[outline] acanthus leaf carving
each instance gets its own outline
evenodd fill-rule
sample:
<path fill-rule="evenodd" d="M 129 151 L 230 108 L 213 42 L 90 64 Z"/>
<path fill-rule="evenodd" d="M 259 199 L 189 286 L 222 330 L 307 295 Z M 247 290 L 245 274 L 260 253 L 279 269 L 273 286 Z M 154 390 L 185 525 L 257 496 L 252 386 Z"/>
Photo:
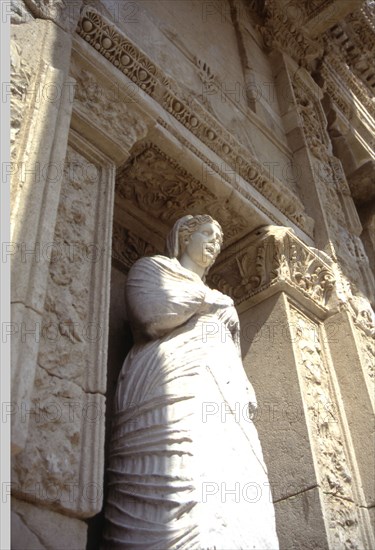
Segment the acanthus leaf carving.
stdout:
<path fill-rule="evenodd" d="M 212 284 L 222 291 L 231 295 L 236 302 L 240 303 L 270 287 L 284 281 L 293 288 L 298 290 L 322 307 L 327 306 L 335 285 L 335 276 L 331 269 L 316 252 L 305 245 L 288 228 L 271 226 L 266 226 L 255 231 L 236 244 L 236 254 L 232 253 L 229 246 L 226 258 L 218 262 L 209 277 Z"/>
<path fill-rule="evenodd" d="M 119 224 L 115 222 L 113 226 L 112 251 L 112 258 L 121 265 L 122 270 L 126 272 L 129 270 L 135 261 L 142 257 L 154 255 L 162 252 L 156 250 L 152 245 Z"/>

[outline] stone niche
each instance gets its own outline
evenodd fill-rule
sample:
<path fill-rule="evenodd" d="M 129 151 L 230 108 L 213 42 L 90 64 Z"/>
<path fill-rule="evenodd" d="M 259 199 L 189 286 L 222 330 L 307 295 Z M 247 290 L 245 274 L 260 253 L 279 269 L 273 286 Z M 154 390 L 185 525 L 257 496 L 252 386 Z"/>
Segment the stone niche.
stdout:
<path fill-rule="evenodd" d="M 40 342 L 14 340 L 14 400 L 27 404 L 26 421 L 15 415 L 14 506 L 15 549 L 24 550 L 26 540 L 43 548 L 65 548 L 86 547 L 86 519 L 100 512 L 103 493 L 105 423 L 110 421 L 111 401 L 119 368 L 131 342 L 122 298 L 127 271 L 138 257 L 163 252 L 165 236 L 175 220 L 183 214 L 208 212 L 222 224 L 225 233 L 224 250 L 210 277 L 210 284 L 233 296 L 241 316 L 244 362 L 264 411 L 257 423 L 269 470 L 282 548 L 375 548 L 367 510 L 374 510 L 372 463 L 366 450 L 373 406 L 372 330 L 368 311 L 354 296 L 348 297 L 347 284 L 327 255 L 314 249 L 314 221 L 323 228 L 316 211 L 311 219 L 304 208 L 318 203 L 301 198 L 298 190 L 271 176 L 256 156 L 256 140 L 266 151 L 278 148 L 289 159 L 293 147 L 283 140 L 281 103 L 271 116 L 278 128 L 273 133 L 256 113 L 239 114 L 240 125 L 254 124 L 257 140 L 250 139 L 217 119 L 214 102 L 203 102 L 193 94 L 202 78 L 209 82 L 214 71 L 205 60 L 195 60 L 188 48 L 165 28 L 154 31 L 156 14 L 163 14 L 167 3 L 150 7 L 147 29 L 153 27 L 152 39 L 163 41 L 154 60 L 148 44 L 138 47 L 145 37 L 111 19 L 110 10 L 95 10 L 92 3 L 78 12 L 71 40 L 51 21 L 32 21 L 16 28 L 12 65 L 15 80 L 14 99 L 13 156 L 21 166 L 25 160 L 64 167 L 55 182 L 48 172 L 36 185 L 31 175 L 14 179 L 15 240 L 28 244 L 55 242 L 52 258 L 24 267 L 19 256 L 14 257 L 14 320 L 44 327 Z M 178 83 L 178 66 L 169 72 L 162 45 L 173 43 L 184 59 L 192 85 L 188 90 Z M 54 101 L 28 102 L 34 96 L 24 92 L 37 81 L 63 85 L 66 93 Z M 309 129 L 297 107 L 303 88 L 290 90 L 292 111 L 283 122 Z M 89 547 L 97 548 L 101 520 L 95 519 L 89 530 Z M 271 60 L 263 53 L 258 72 L 272 76 Z M 93 340 L 88 324 L 102 328 L 101 337 Z M 249 31 L 245 38 L 248 47 L 259 39 Z M 226 33 L 231 32 L 227 13 L 221 23 Z M 37 44 L 25 54 L 21 43 Z M 306 188 L 315 189 L 314 178 L 306 179 Z M 314 153 L 325 153 L 323 140 Z M 289 71 L 283 60 L 283 75 Z M 234 49 L 234 33 L 229 40 Z M 240 69 L 236 62 L 234 78 Z"/>

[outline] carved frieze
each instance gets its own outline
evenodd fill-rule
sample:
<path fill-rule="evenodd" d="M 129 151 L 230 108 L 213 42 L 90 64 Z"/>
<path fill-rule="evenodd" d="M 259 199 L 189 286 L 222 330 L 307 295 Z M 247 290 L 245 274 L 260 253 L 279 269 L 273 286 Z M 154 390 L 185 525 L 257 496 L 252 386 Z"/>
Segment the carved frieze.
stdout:
<path fill-rule="evenodd" d="M 297 362 L 298 373 L 303 393 L 310 436 L 313 451 L 317 465 L 317 472 L 321 498 L 325 511 L 324 517 L 331 548 L 342 548 L 347 550 L 362 547 L 363 534 L 361 532 L 359 517 L 353 486 L 353 475 L 351 471 L 351 462 L 349 456 L 336 398 L 335 389 L 324 351 L 324 337 L 321 333 L 318 325 L 313 322 L 292 306 L 291 315 L 293 321 L 294 333 L 293 339 Z"/>
<path fill-rule="evenodd" d="M 281 282 L 285 283 L 290 289 L 297 290 L 305 296 L 323 308 L 327 305 L 335 284 L 335 278 L 331 269 L 317 253 L 302 243 L 289 228 L 271 226 L 266 226 L 255 231 L 231 248 L 226 251 L 223 259 L 219 259 L 209 276 L 211 284 L 232 297 L 237 304 L 249 299 L 272 286 L 276 288 Z"/>
<path fill-rule="evenodd" d="M 153 144 L 145 144 L 140 151 L 129 160 L 118 174 L 116 188 L 117 197 L 123 199 L 130 209 L 134 206 L 143 211 L 146 217 L 163 222 L 168 226 L 187 212 L 194 214 L 207 212 L 222 225 L 226 240 L 230 241 L 244 234 L 248 226 L 244 217 L 238 214 L 217 197 L 177 163 Z"/>
<path fill-rule="evenodd" d="M 372 95 L 363 83 L 349 67 L 340 53 L 340 49 L 332 44 L 332 41 L 326 40 L 326 45 L 328 52 L 323 62 L 321 70 L 323 77 L 330 85 L 330 89 L 336 91 L 331 98 L 340 97 L 341 102 L 349 103 L 345 110 L 354 109 L 350 105 L 350 99 L 353 103 L 353 95 L 356 99 L 356 102 L 360 102 L 362 109 L 354 108 L 355 114 L 361 118 L 363 118 L 362 110 L 368 113 L 373 120 L 375 117 L 375 106 L 372 99 Z M 340 87 L 333 81 L 334 76 L 337 83 L 338 79 L 341 83 Z M 340 102 L 337 103 L 340 107 Z"/>
<path fill-rule="evenodd" d="M 374 65 L 375 47 L 375 37 L 374 10 L 370 3 L 366 3 L 361 10 L 357 10 L 350 14 L 342 21 L 333 26 L 327 33 L 331 41 L 338 46 L 337 50 L 345 62 L 371 93 L 375 88 L 375 69 Z M 363 48 L 363 44 L 366 44 L 366 49 Z"/>
<path fill-rule="evenodd" d="M 302 202 L 288 187 L 275 177 L 270 178 L 266 168 L 257 160 L 249 149 L 245 147 L 223 126 L 192 96 L 188 96 L 172 78 L 164 74 L 157 66 L 111 23 L 91 7 L 86 7 L 82 12 L 77 30 L 78 34 L 128 78 L 158 102 L 161 106 L 222 159 L 229 166 L 237 172 L 300 228 L 311 236 L 311 220 L 306 214 Z M 201 72 L 205 79 L 212 77 L 201 61 Z"/>
<path fill-rule="evenodd" d="M 99 84 L 97 78 L 89 71 L 78 66 L 74 61 L 71 65 L 71 73 L 76 82 L 74 101 L 74 110 L 100 128 L 101 132 L 105 133 L 114 141 L 127 150 L 131 148 L 136 141 L 145 137 L 147 133 L 147 124 L 139 115 L 134 108 L 135 97 L 131 97 L 127 102 L 122 99 L 119 94 L 119 90 L 114 87 L 105 88 Z"/>
<path fill-rule="evenodd" d="M 323 44 L 318 40 L 312 40 L 304 29 L 301 20 L 300 2 L 297 5 L 297 12 L 292 2 L 285 6 L 277 0 L 268 0 L 265 2 L 264 15 L 264 25 L 259 28 L 261 34 L 266 48 L 270 50 L 274 49 L 283 51 L 287 53 L 302 66 L 307 67 L 315 59 L 319 57 L 323 54 Z"/>

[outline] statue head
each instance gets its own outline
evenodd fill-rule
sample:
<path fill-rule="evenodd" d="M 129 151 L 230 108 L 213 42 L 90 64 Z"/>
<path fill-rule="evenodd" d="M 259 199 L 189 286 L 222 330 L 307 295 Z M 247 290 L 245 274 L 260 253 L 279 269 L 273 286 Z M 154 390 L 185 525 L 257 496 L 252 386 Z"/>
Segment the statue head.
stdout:
<path fill-rule="evenodd" d="M 181 259 L 188 250 L 192 254 L 198 254 L 198 262 L 204 266 L 204 276 L 207 274 L 209 269 L 213 264 L 220 251 L 223 240 L 223 233 L 220 224 L 209 215 L 187 215 L 177 220 L 167 238 L 166 245 L 168 257 Z M 194 233 L 199 232 L 203 225 L 205 228 L 204 235 L 201 238 L 201 244 L 196 238 L 194 243 L 192 237 Z M 213 230 L 211 235 L 210 233 L 211 228 Z M 195 249 L 200 246 L 199 250 Z M 214 249 L 210 248 L 214 245 Z"/>

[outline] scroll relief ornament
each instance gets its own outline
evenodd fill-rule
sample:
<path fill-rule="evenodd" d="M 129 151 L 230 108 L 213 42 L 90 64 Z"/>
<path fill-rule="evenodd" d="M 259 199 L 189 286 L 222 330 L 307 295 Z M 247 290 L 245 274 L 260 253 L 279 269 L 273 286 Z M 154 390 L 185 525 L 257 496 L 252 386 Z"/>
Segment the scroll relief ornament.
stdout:
<path fill-rule="evenodd" d="M 283 9 L 278 0 L 266 0 L 264 7 L 264 25 L 259 28 L 265 47 L 270 50 L 275 49 L 284 51 L 302 66 L 308 66 L 313 60 L 322 55 L 323 51 L 323 47 L 320 40 L 312 40 L 304 30 L 300 20 L 301 13 L 294 17 L 292 15 L 292 9 L 288 10 Z M 297 11 L 299 11 L 300 3 L 298 5 Z"/>
<path fill-rule="evenodd" d="M 345 550 L 351 550 L 361 548 L 362 536 L 353 488 L 352 474 L 339 413 L 336 404 L 336 399 L 330 373 L 324 357 L 323 343 L 318 326 L 296 309 L 290 307 L 295 333 L 293 340 L 295 348 L 300 380 L 307 412 L 308 426 L 314 454 L 316 459 L 319 488 L 325 512 L 324 516 L 326 521 L 328 535 L 330 542 L 330 548 L 341 548 Z"/>

